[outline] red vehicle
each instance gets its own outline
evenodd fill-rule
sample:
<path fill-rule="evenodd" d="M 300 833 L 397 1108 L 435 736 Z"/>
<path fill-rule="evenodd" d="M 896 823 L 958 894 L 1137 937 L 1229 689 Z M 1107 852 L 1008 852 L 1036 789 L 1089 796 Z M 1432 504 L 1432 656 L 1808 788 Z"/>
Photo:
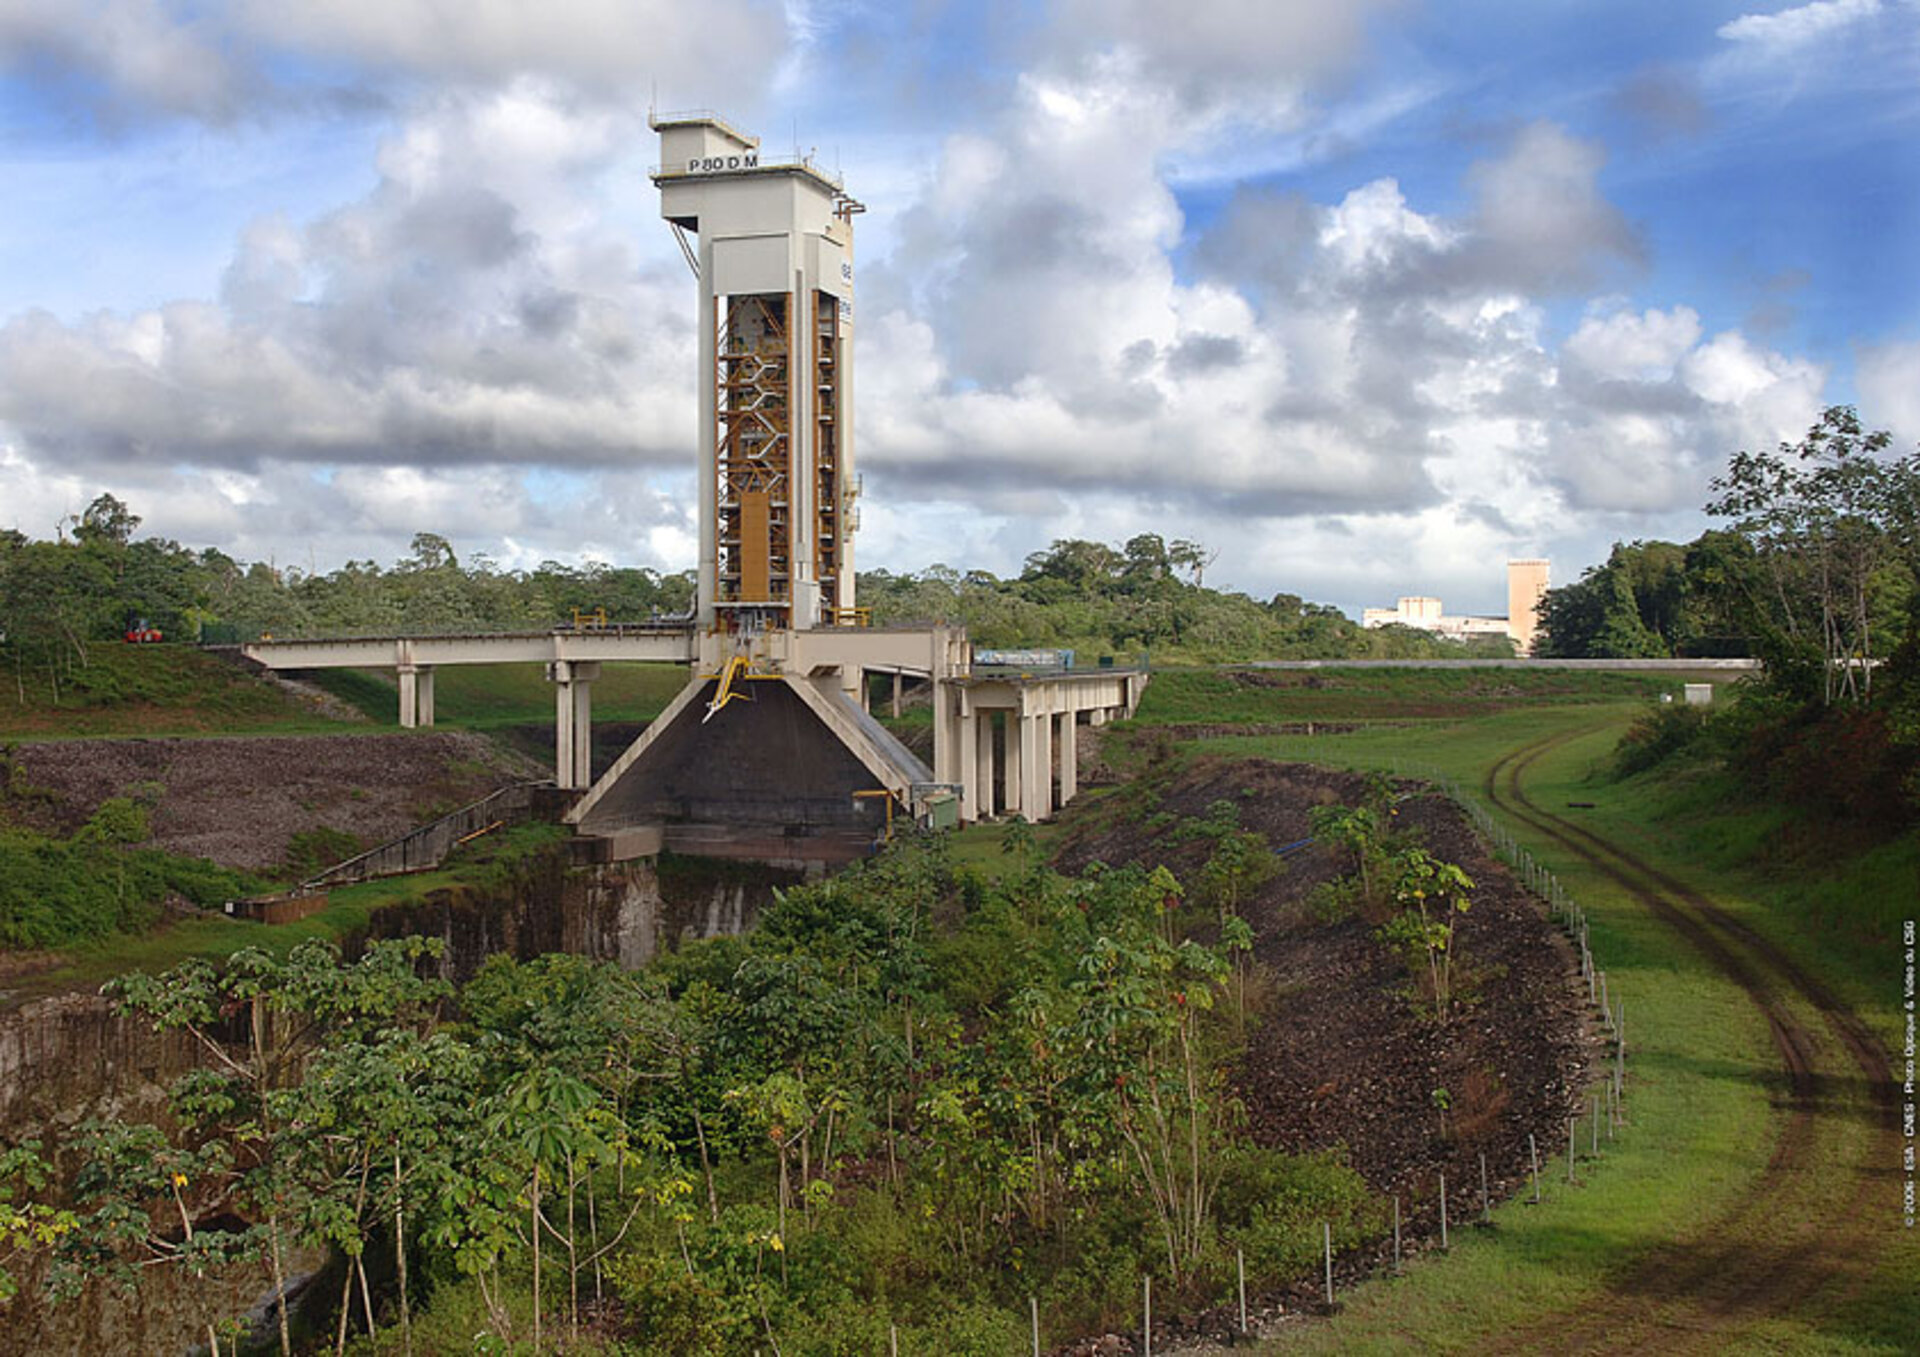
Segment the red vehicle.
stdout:
<path fill-rule="evenodd" d="M 129 625 L 124 634 L 124 641 L 129 644 L 160 643 L 163 639 L 163 633 L 157 628 L 149 626 L 145 618 L 135 618 L 129 620 Z"/>

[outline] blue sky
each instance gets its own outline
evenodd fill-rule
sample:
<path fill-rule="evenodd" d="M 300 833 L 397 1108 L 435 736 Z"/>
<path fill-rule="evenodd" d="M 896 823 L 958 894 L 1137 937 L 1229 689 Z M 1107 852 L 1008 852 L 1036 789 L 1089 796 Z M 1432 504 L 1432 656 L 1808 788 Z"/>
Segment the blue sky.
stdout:
<path fill-rule="evenodd" d="M 1911 447 L 1920 427 L 1920 10 L 1914 0 L 1600 4 L 1075 0 L 1009 5 L 723 0 L 697 7 L 580 0 L 453 10 L 428 0 L 0 1 L 0 522 L 42 536 L 104 489 L 126 499 L 158 534 L 303 567 L 399 557 L 422 529 L 511 566 L 588 557 L 678 569 L 692 563 L 693 292 L 656 208 L 646 107 L 718 109 L 775 148 L 813 149 L 861 198 L 858 453 L 867 484 L 860 563 L 904 571 L 939 562 L 1006 572 L 1054 538 L 1159 531 L 1220 549 L 1210 580 L 1350 607 L 1433 592 L 1458 609 L 1499 609 L 1506 555 L 1547 554 L 1564 582 L 1622 538 L 1696 534 L 1707 480 L 1736 448 L 1798 437 L 1824 403 L 1848 401 Z"/>

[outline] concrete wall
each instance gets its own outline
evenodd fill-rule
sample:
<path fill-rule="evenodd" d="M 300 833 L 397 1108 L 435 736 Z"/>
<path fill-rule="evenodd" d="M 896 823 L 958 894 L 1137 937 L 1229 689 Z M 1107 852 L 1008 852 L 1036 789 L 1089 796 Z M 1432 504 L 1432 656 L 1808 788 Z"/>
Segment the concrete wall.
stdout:
<path fill-rule="evenodd" d="M 871 801 L 854 801 L 852 791 L 877 786 L 876 779 L 782 681 L 751 681 L 741 684 L 745 694 L 703 721 L 713 684 L 653 740 L 620 779 L 609 786 L 580 824 L 583 831 L 658 821 L 737 825 L 745 827 L 857 829 L 876 834 L 883 826 L 883 812 Z"/>

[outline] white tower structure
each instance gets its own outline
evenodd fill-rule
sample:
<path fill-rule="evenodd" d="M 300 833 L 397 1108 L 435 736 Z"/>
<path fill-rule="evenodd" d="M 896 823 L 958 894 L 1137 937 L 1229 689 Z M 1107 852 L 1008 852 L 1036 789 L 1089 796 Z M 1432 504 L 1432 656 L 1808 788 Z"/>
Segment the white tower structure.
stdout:
<path fill-rule="evenodd" d="M 673 226 L 698 278 L 702 385 L 700 396 L 700 550 L 696 624 L 703 630 L 752 633 L 806 629 L 851 620 L 854 598 L 852 538 L 855 493 L 852 426 L 853 216 L 864 209 L 807 158 L 775 161 L 761 155 L 758 142 L 714 116 L 653 117 L 663 160 L 652 178 L 661 191 L 663 217 Z"/>
<path fill-rule="evenodd" d="M 653 174 L 668 221 L 698 279 L 700 552 L 689 683 L 566 815 L 611 860 L 671 851 L 815 863 L 865 852 L 898 810 L 933 823 L 982 818 L 998 806 L 1041 820 L 1077 791 L 1074 722 L 1131 712 L 1145 675 L 1117 672 L 970 683 L 971 653 L 964 630 L 943 625 L 873 629 L 855 605 L 853 429 L 854 216 L 863 208 L 808 159 L 770 160 L 756 141 L 711 114 L 653 117 L 663 161 Z M 868 675 L 892 675 L 896 707 L 906 677 L 924 681 L 934 713 L 931 767 L 867 712 Z"/>
<path fill-rule="evenodd" d="M 432 722 L 432 666 L 542 658 L 557 689 L 556 783 L 581 794 L 566 814 L 593 861 L 618 861 L 670 851 L 812 865 L 863 855 L 901 812 L 935 825 L 1014 812 L 1040 821 L 1077 792 L 1076 725 L 1131 713 L 1147 675 L 1127 670 L 973 678 L 967 633 L 947 624 L 874 628 L 855 606 L 853 400 L 853 217 L 864 209 L 807 158 L 771 160 L 751 138 L 711 114 L 653 117 L 663 160 L 653 174 L 669 222 L 698 281 L 699 533 L 696 609 L 691 622 L 556 631 L 550 638 L 400 638 L 374 642 L 266 642 L 247 652 L 269 668 L 393 663 L 399 676 L 404 721 Z M 590 692 L 606 660 L 691 662 L 689 683 L 596 781 L 593 777 Z M 933 710 L 931 767 L 867 711 L 870 677 L 890 676 L 896 716 L 906 680 L 920 683 Z"/>

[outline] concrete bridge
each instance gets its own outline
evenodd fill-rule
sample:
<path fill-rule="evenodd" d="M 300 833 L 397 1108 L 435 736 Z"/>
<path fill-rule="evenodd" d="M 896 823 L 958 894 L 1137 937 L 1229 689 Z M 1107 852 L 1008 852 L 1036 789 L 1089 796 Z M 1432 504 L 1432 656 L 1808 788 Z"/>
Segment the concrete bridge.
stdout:
<path fill-rule="evenodd" d="M 966 634 L 957 628 L 826 628 L 772 633 L 741 682 L 762 700 L 759 712 L 733 708 L 704 744 L 724 744 L 728 726 L 747 721 L 718 786 L 712 747 L 696 752 L 689 737 L 714 717 L 727 646 L 685 624 L 566 628 L 520 633 L 268 638 L 241 647 L 244 654 L 269 670 L 390 669 L 396 673 L 401 726 L 424 727 L 434 724 L 434 674 L 441 665 L 541 663 L 556 690 L 556 784 L 565 791 L 591 790 L 567 818 L 585 833 L 607 834 L 656 821 L 666 799 L 715 807 L 759 787 L 776 790 L 767 812 L 807 818 L 806 773 L 829 749 L 852 756 L 847 773 L 887 793 L 908 813 L 924 817 L 937 796 L 958 796 L 957 818 L 968 823 L 1005 812 L 1043 820 L 1078 793 L 1078 726 L 1131 716 L 1148 676 L 1142 671 L 1116 670 L 973 674 Z M 683 692 L 594 787 L 591 763 L 592 686 L 605 662 L 688 663 L 694 670 Z M 935 719 L 931 769 L 907 750 L 867 712 L 867 678 L 875 673 L 893 676 L 896 706 L 904 677 L 928 682 Z M 780 741 L 769 734 L 796 725 L 830 736 L 824 745 L 808 738 L 809 757 L 789 751 L 783 768 L 757 766 Z M 783 690 L 784 716 L 769 728 L 775 694 L 767 679 Z M 623 844 L 653 841 L 622 834 Z"/>
<path fill-rule="evenodd" d="M 591 687 L 604 661 L 690 664 L 697 657 L 693 628 L 680 623 L 556 629 L 538 632 L 284 639 L 268 638 L 241 646 L 243 655 L 270 670 L 393 669 L 397 678 L 400 726 L 410 728 L 434 725 L 434 674 L 438 666 L 539 662 L 556 686 L 556 780 L 563 789 L 583 788 L 591 779 Z"/>

